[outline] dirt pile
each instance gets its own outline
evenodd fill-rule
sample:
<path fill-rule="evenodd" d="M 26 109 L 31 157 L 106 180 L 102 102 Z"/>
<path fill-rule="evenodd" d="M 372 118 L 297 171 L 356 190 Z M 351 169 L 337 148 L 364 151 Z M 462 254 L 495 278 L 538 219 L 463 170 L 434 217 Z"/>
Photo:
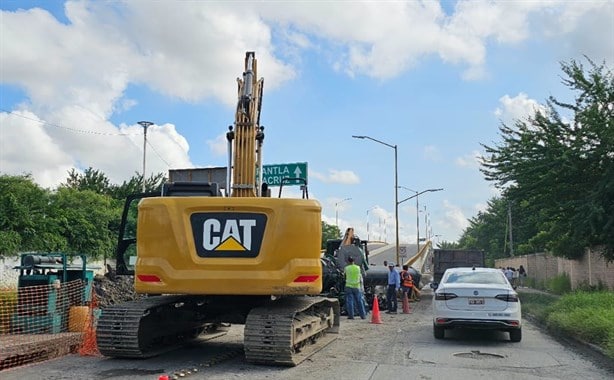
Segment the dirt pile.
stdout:
<path fill-rule="evenodd" d="M 109 269 L 104 276 L 99 275 L 95 276 L 93 284 L 99 307 L 104 308 L 108 306 L 142 298 L 143 298 L 143 295 L 137 294 L 134 289 L 134 276 L 121 276 L 115 275 L 115 271 L 109 268 Z"/>

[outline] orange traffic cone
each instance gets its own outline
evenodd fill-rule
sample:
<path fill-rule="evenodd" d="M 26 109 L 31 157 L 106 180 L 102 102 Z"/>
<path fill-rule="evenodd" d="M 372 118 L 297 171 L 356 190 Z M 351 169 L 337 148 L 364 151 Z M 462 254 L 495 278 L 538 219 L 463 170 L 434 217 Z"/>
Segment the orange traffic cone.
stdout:
<path fill-rule="evenodd" d="M 403 314 L 408 314 L 412 313 L 412 312 L 410 308 L 409 301 L 407 295 L 407 293 L 403 293 L 403 298 L 402 302 L 403 310 Z"/>
<path fill-rule="evenodd" d="M 374 295 L 374 298 L 372 310 L 372 318 L 371 323 L 376 324 L 381 324 L 382 322 L 380 315 L 380 313 L 377 295 Z"/>

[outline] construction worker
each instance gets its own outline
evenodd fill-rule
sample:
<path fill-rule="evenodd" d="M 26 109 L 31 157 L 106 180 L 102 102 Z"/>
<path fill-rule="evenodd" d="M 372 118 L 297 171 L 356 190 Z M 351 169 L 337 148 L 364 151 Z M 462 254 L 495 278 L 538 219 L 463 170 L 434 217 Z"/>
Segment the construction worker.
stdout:
<path fill-rule="evenodd" d="M 412 277 L 408 270 L 408 265 L 404 265 L 402 266 L 402 270 L 400 273 L 400 277 L 401 287 L 404 299 L 407 298 L 407 299 L 411 298 L 412 292 L 412 290 L 414 286 Z"/>
<path fill-rule="evenodd" d="M 347 260 L 348 264 L 344 269 L 346 281 L 345 286 L 345 305 L 348 316 L 348 319 L 354 319 L 354 312 L 356 306 L 361 319 L 365 319 L 366 315 L 361 288 L 362 278 L 361 268 L 354 263 L 354 258 L 350 256 Z"/>
<path fill-rule="evenodd" d="M 387 297 L 387 314 L 396 314 L 398 305 L 397 298 L 397 293 L 400 288 L 400 281 L 399 272 L 397 271 L 393 262 L 389 262 L 388 265 L 389 270 L 388 277 L 386 299 Z"/>

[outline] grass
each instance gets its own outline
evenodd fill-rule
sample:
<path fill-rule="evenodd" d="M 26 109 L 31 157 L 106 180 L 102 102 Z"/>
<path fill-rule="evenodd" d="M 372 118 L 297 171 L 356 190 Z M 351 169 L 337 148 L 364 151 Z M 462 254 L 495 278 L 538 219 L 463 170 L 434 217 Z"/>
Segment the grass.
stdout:
<path fill-rule="evenodd" d="M 614 359 L 614 292 L 606 291 L 577 291 L 558 296 L 548 294 L 523 292 L 519 289 L 523 309 L 523 313 L 532 315 L 551 329 L 577 338 L 596 345 L 602 348 L 607 356 Z"/>
<path fill-rule="evenodd" d="M 522 289 L 517 289 L 520 296 L 522 307 L 523 314 L 529 314 L 535 317 L 541 321 L 545 321 L 547 315 L 547 311 L 550 306 L 558 300 L 558 296 L 546 293 L 537 293 L 523 292 Z"/>

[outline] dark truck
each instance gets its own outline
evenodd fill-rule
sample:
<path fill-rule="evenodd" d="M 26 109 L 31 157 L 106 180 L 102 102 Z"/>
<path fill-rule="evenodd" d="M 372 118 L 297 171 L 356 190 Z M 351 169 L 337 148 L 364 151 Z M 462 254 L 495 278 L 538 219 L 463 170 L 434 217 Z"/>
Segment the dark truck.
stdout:
<path fill-rule="evenodd" d="M 460 267 L 485 267 L 485 256 L 484 251 L 478 250 L 465 250 L 443 249 L 435 249 L 433 252 L 433 283 L 439 283 L 445 270 L 449 268 Z"/>

